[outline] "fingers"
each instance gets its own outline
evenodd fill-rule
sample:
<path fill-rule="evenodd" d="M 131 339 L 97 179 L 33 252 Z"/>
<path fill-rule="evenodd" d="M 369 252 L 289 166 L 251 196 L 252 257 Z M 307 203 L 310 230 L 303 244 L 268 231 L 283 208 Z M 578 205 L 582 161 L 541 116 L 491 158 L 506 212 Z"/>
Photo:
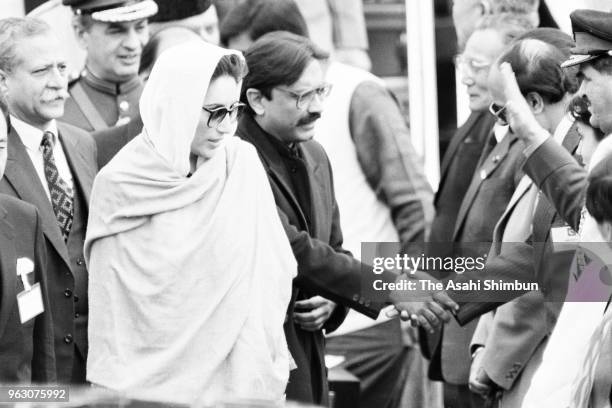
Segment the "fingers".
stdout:
<path fill-rule="evenodd" d="M 450 298 L 446 292 L 442 291 L 438 292 L 433 295 L 433 299 L 440 305 L 446 309 L 451 311 L 455 313 L 459 310 L 459 306 L 454 300 Z"/>
<path fill-rule="evenodd" d="M 385 307 L 382 311 L 386 317 L 391 319 L 396 317 L 400 315 L 399 311 L 392 305 Z"/>
<path fill-rule="evenodd" d="M 474 379 L 470 379 L 469 384 L 469 389 L 474 393 L 478 394 L 484 398 L 485 397 L 491 392 L 491 387 L 485 384 L 481 383 Z"/>
<path fill-rule="evenodd" d="M 327 303 L 327 299 L 324 298 L 320 296 L 315 296 L 308 299 L 296 301 L 295 304 L 295 308 L 298 309 L 313 309 L 321 306 Z"/>
<path fill-rule="evenodd" d="M 504 93 L 507 101 L 515 100 L 516 97 L 522 98 L 522 94 L 518 85 L 515 74 L 509 62 L 504 62 L 499 67 L 502 78 L 503 86 Z"/>
<path fill-rule="evenodd" d="M 426 303 L 426 307 L 428 308 L 428 311 L 435 315 L 438 324 L 442 321 L 446 323 L 450 322 L 450 315 L 435 301 L 430 301 Z M 433 320 L 432 323 L 434 323 Z"/>
<path fill-rule="evenodd" d="M 329 311 L 327 307 L 320 307 L 307 312 L 294 312 L 294 321 L 299 324 L 310 323 L 314 322 L 322 317 L 327 316 Z"/>
<path fill-rule="evenodd" d="M 294 322 L 300 326 L 303 330 L 312 331 L 316 331 L 321 329 L 329 318 L 331 314 L 330 308 L 326 307 L 321 307 L 305 313 L 294 313 Z"/>

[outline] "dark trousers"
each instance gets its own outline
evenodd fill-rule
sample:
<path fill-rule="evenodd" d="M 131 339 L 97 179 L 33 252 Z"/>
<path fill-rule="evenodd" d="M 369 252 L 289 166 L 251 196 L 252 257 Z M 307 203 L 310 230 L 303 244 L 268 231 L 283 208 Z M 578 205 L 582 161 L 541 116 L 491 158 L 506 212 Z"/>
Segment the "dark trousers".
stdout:
<path fill-rule="evenodd" d="M 485 400 L 478 395 L 470 391 L 467 385 L 457 385 L 445 383 L 444 386 L 444 408 L 485 408 Z"/>

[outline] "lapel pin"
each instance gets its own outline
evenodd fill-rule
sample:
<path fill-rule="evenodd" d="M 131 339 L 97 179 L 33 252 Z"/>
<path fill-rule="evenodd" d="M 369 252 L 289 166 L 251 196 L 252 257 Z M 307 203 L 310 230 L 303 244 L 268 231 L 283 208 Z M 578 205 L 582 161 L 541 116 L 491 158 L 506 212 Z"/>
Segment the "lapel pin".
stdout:
<path fill-rule="evenodd" d="M 502 158 L 498 155 L 495 155 L 492 160 L 494 164 L 497 164 L 501 159 Z"/>
<path fill-rule="evenodd" d="M 487 171 L 484 169 L 483 168 L 480 172 L 480 176 L 481 180 L 483 180 L 487 178 Z"/>

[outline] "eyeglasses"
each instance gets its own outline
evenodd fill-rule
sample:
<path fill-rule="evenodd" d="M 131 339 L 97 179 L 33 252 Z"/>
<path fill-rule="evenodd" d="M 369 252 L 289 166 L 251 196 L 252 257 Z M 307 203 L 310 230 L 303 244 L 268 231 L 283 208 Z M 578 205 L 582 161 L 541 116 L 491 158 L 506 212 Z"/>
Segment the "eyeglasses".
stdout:
<path fill-rule="evenodd" d="M 495 116 L 497 120 L 500 125 L 504 126 L 508 125 L 507 117 L 506 112 L 506 106 L 502 106 L 497 104 L 493 102 L 493 103 L 490 104 L 489 108 L 489 112 Z"/>
<path fill-rule="evenodd" d="M 313 100 L 315 96 L 319 96 L 320 100 L 324 100 L 330 93 L 332 88 L 332 84 L 324 84 L 324 85 L 299 94 L 290 90 L 277 87 L 276 89 L 282 92 L 284 92 L 292 96 L 296 101 L 296 105 L 297 109 L 302 110 L 308 106 Z"/>
<path fill-rule="evenodd" d="M 492 62 L 479 60 L 466 56 L 463 54 L 459 54 L 454 57 L 454 62 L 456 67 L 460 70 L 467 68 L 469 68 L 471 72 L 476 73 L 489 68 L 492 64 Z"/>
<path fill-rule="evenodd" d="M 228 109 L 224 106 L 220 106 L 216 105 L 212 106 L 205 106 L 201 108 L 210 114 L 206 125 L 210 128 L 217 128 L 225 119 L 228 114 L 231 122 L 236 121 L 244 108 L 245 104 L 240 102 L 234 102 Z"/>

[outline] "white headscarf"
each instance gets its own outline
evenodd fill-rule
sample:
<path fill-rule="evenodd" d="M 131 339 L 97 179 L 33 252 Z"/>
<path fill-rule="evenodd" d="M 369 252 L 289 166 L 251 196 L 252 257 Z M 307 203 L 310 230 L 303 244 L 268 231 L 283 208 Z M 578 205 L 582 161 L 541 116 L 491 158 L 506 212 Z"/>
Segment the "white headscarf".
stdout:
<path fill-rule="evenodd" d="M 172 48 L 163 53 L 154 67 L 141 99 L 141 110 L 145 129 L 103 168 L 94 181 L 85 250 L 89 273 L 89 354 L 87 363 L 88 381 L 144 399 L 186 403 L 202 400 L 208 402 L 229 396 L 282 400 L 289 372 L 289 356 L 283 329 L 283 324 L 297 267 L 290 245 L 280 222 L 267 176 L 253 146 L 235 137 L 228 138 L 212 157 L 204 162 L 188 178 L 190 149 L 212 73 L 223 55 L 233 52 L 197 41 Z"/>
<path fill-rule="evenodd" d="M 153 68 L 140 100 L 140 110 L 145 132 L 145 137 L 154 145 L 157 150 L 179 174 L 187 175 L 189 171 L 189 156 L 190 148 L 200 117 L 202 104 L 213 73 L 220 59 L 225 55 L 233 54 L 243 58 L 239 52 L 225 49 L 200 41 L 193 41 L 170 48 L 161 54 Z M 173 137 L 167 137 L 170 133 Z"/>

